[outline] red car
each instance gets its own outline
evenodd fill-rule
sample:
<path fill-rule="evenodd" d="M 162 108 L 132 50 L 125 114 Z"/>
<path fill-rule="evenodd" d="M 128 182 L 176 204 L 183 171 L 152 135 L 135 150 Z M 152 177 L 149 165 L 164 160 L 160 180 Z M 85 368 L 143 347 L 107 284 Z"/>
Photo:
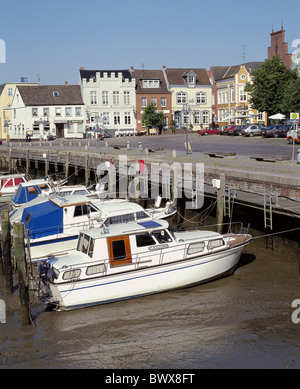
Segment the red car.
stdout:
<path fill-rule="evenodd" d="M 201 135 L 217 134 L 219 134 L 219 132 L 217 128 L 204 128 L 206 129 L 198 130 L 198 134 Z"/>

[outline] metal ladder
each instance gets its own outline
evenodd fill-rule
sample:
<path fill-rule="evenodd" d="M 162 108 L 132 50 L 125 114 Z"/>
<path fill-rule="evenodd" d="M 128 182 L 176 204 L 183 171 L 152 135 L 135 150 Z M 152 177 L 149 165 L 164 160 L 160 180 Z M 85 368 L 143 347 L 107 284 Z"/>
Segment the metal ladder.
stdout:
<path fill-rule="evenodd" d="M 267 228 L 273 229 L 272 206 L 274 203 L 277 207 L 278 205 L 278 191 L 273 191 L 265 189 L 264 192 L 264 227 Z"/>

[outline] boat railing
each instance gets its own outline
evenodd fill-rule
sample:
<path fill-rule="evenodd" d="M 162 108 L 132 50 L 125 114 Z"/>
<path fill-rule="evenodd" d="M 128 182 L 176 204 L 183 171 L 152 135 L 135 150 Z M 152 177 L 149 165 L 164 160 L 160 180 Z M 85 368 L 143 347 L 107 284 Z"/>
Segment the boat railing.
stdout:
<path fill-rule="evenodd" d="M 249 223 L 247 227 L 244 226 L 242 222 L 230 222 L 228 223 L 216 224 L 206 225 L 195 227 L 180 229 L 176 229 L 176 230 L 171 228 L 171 230 L 175 232 L 178 231 L 178 232 L 182 231 L 205 230 L 219 232 L 222 230 L 222 233 L 230 233 L 243 234 L 247 234 L 250 227 Z"/>

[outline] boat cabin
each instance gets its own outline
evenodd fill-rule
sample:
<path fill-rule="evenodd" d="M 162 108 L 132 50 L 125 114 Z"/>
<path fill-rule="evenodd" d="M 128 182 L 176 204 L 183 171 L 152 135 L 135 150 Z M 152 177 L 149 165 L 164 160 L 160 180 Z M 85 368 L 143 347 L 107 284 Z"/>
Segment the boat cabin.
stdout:
<path fill-rule="evenodd" d="M 12 175 L 4 175 L 0 176 L 0 195 L 10 194 L 14 194 L 20 184 L 27 181 L 25 174 L 14 174 Z"/>

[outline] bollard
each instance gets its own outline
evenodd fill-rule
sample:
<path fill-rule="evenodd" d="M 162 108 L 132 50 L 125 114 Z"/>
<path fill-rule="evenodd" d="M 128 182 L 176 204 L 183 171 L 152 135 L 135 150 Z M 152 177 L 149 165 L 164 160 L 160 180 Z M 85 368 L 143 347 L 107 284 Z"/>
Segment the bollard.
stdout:
<path fill-rule="evenodd" d="M 127 144 L 127 150 L 131 149 L 130 148 L 130 143 L 128 139 Z"/>
<path fill-rule="evenodd" d="M 13 271 L 11 257 L 11 238 L 10 229 L 9 212 L 8 210 L 4 210 L 3 209 L 1 218 L 2 238 L 3 263 L 3 267 L 6 281 L 6 290 L 9 294 L 13 292 Z"/>
<path fill-rule="evenodd" d="M 143 146 L 141 142 L 138 142 L 138 146 L 140 151 L 143 151 Z"/>
<path fill-rule="evenodd" d="M 26 257 L 25 253 L 24 234 L 24 224 L 19 222 L 13 225 L 14 247 L 16 264 L 18 273 L 21 313 L 22 325 L 27 325 L 31 324 L 30 300 L 29 295 L 29 281 L 27 269 Z"/>
<path fill-rule="evenodd" d="M 297 152 L 297 164 L 300 164 L 300 149 L 298 149 Z"/>

